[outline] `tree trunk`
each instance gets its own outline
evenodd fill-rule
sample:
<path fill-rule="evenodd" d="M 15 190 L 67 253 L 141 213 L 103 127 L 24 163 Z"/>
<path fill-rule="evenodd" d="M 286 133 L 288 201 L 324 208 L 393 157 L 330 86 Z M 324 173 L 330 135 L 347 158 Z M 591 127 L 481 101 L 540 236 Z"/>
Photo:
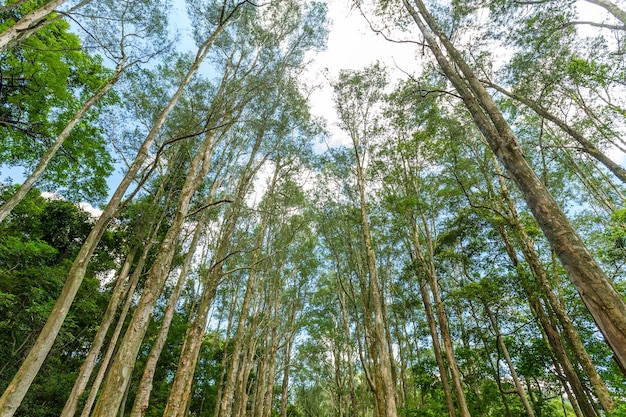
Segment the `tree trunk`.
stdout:
<path fill-rule="evenodd" d="M 165 309 L 164 315 L 161 321 L 159 332 L 150 351 L 144 368 L 130 415 L 130 417 L 143 417 L 148 408 L 150 396 L 153 385 L 153 380 L 158 360 L 165 345 L 172 320 L 174 316 L 175 308 L 186 281 L 193 257 L 203 230 L 204 221 L 200 220 L 194 233 L 189 249 L 182 266 L 177 283 Z"/>
<path fill-rule="evenodd" d="M 530 238 L 526 232 L 520 220 L 516 209 L 501 174 L 499 177 L 500 193 L 506 205 L 511 217 L 509 220 L 519 238 L 521 250 L 533 274 L 539 283 L 551 307 L 565 332 L 567 339 L 575 355 L 589 379 L 601 405 L 605 411 L 609 412 L 615 406 L 607 387 L 597 371 L 582 342 L 578 333 L 560 300 L 555 296 L 546 271 L 542 264 Z M 495 171 L 499 173 L 499 168 L 494 160 Z"/>
<path fill-rule="evenodd" d="M 100 325 L 95 336 L 91 347 L 81 367 L 71 392 L 61 413 L 61 417 L 72 417 L 75 415 L 80 397 L 87 386 L 109 329 L 115 318 L 116 313 L 126 292 L 129 288 L 125 285 L 130 272 L 133 261 L 138 249 L 135 246 L 127 256 L 119 275 Z"/>
<path fill-rule="evenodd" d="M 132 417 L 143 417 L 148 407 L 157 363 L 166 341 L 170 326 L 174 315 L 176 304 L 181 293 L 194 257 L 195 251 L 198 245 L 204 229 L 210 211 L 206 208 L 198 221 L 194 234 L 180 272 L 178 281 L 173 293 L 168 301 L 161 323 L 158 336 L 151 349 L 145 366 L 130 415 Z M 208 196 L 204 207 L 209 207 L 212 203 L 218 185 L 218 181 L 214 181 Z"/>
<path fill-rule="evenodd" d="M 192 160 L 185 182 L 182 188 L 175 216 L 164 238 L 155 261 L 148 273 L 142 294 L 115 359 L 109 371 L 100 396 L 93 412 L 93 417 L 106 417 L 117 413 L 123 394 L 130 379 L 138 353 L 155 306 L 168 276 L 172 260 L 174 256 L 179 236 L 188 213 L 191 199 L 204 180 L 209 169 L 215 136 L 215 132 L 211 132 L 204 139 L 197 153 Z"/>
<path fill-rule="evenodd" d="M 16 192 L 5 203 L 0 206 L 0 223 L 4 220 L 14 208 L 24 197 L 44 172 L 49 163 L 59 150 L 74 128 L 90 108 L 106 95 L 107 92 L 116 84 L 124 69 L 125 59 L 116 66 L 114 76 L 93 95 L 86 101 L 59 135 L 55 141 L 46 151 L 33 172 L 29 175 Z"/>
<path fill-rule="evenodd" d="M 415 257 L 420 263 L 429 286 L 433 295 L 434 304 L 442 340 L 444 345 L 444 350 L 448 363 L 448 367 L 451 374 L 453 387 L 459 408 L 460 415 L 464 417 L 469 417 L 470 415 L 462 385 L 459 371 L 457 367 L 446 317 L 439 294 L 434 263 L 434 250 L 430 236 L 426 229 L 427 226 L 424 220 L 424 233 L 428 242 L 427 245 L 428 261 L 424 255 L 422 245 L 419 240 L 418 227 L 415 219 L 411 215 L 411 236 L 414 249 L 413 253 Z M 427 293 L 428 302 L 430 305 L 430 300 Z M 423 303 L 426 305 L 426 298 Z M 432 313 L 432 304 L 431 306 L 431 315 Z M 425 289 L 422 293 L 426 293 Z"/>
<path fill-rule="evenodd" d="M 584 417 L 593 417 L 598 415 L 589 402 L 583 386 L 568 356 L 560 334 L 558 330 L 550 320 L 543 305 L 534 293 L 524 273 L 520 268 L 519 261 L 508 236 L 501 225 L 497 229 L 504 241 L 507 253 L 513 265 L 519 272 L 520 283 L 528 299 L 529 305 L 535 317 L 539 320 L 544 338 L 548 346 L 554 354 L 555 367 L 562 369 L 565 374 L 565 378 L 561 381 L 564 387 L 573 391 L 573 395 L 568 396 L 573 404 L 576 403 L 576 407 L 581 411 Z"/>
<path fill-rule="evenodd" d="M 219 416 L 226 417 L 231 415 L 237 379 L 236 376 L 240 366 L 239 362 L 243 352 L 244 344 L 244 338 L 246 330 L 246 323 L 248 316 L 252 299 L 257 282 L 258 271 L 256 266 L 262 249 L 268 223 L 269 219 L 269 213 L 267 210 L 263 215 L 259 229 L 251 266 L 239 318 L 234 339 L 232 359 L 224 384 L 223 395 L 220 404 L 220 409 Z M 278 165 L 274 171 L 272 179 L 266 195 L 272 195 L 278 180 L 279 169 Z"/>
<path fill-rule="evenodd" d="M 54 11 L 59 6 L 63 4 L 67 0 L 53 0 L 48 3 L 24 16 L 20 20 L 0 34 L 0 52 L 6 49 L 9 45 L 17 40 L 20 36 L 21 32 L 29 30 L 34 26 L 38 26 L 44 18 Z"/>
<path fill-rule="evenodd" d="M 108 342 L 107 350 L 101 361 L 97 374 L 90 390 L 89 394 L 80 417 L 89 417 L 99 389 L 107 371 L 110 361 L 113 356 L 120 335 L 129 310 L 131 306 L 133 297 L 138 283 L 143 271 L 146 259 L 147 259 L 150 245 L 145 247 L 136 267 L 131 276 L 129 287 L 126 293 L 126 299 L 123 307 L 120 313 L 117 324 Z"/>
<path fill-rule="evenodd" d="M 382 383 L 382 402 L 384 406 L 384 417 L 397 417 L 396 400 L 396 387 L 392 375 L 393 364 L 387 342 L 385 326 L 383 320 L 383 305 L 384 301 L 376 264 L 376 258 L 373 246 L 366 206 L 364 176 L 362 162 L 358 149 L 357 139 L 353 137 L 353 145 L 356 156 L 357 180 L 359 189 L 361 222 L 369 279 L 369 287 L 374 316 L 373 341 L 378 355 L 373 360 L 378 363 L 380 373 L 379 377 Z"/>
<path fill-rule="evenodd" d="M 49 317 L 33 347 L 0 399 L 0 414 L 4 417 L 12 417 L 19 406 L 50 350 L 80 286 L 84 278 L 89 260 L 108 224 L 115 215 L 127 190 L 130 186 L 145 161 L 154 142 L 167 118 L 202 62 L 207 55 L 211 46 L 219 34 L 225 29 L 225 21 L 216 30 L 200 47 L 194 62 L 165 108 L 160 113 L 156 122 L 142 144 L 135 159 L 86 239 L 77 255 L 69 272 L 60 296 L 54 306 Z"/>
<path fill-rule="evenodd" d="M 527 399 L 525 390 L 519 378 L 512 360 L 500 333 L 498 324 L 487 303 L 485 301 L 483 304 L 486 313 L 490 321 L 495 334 L 497 343 L 502 351 L 510 371 L 518 394 L 528 417 L 534 417 L 534 411 Z"/>
<path fill-rule="evenodd" d="M 403 0 L 403 3 L 424 36 L 441 68 L 462 98 L 472 117 L 493 151 L 522 192 L 527 203 L 553 249 L 556 253 L 585 304 L 615 355 L 616 362 L 626 374 L 626 303 L 586 248 L 584 243 L 547 189 L 537 176 L 524 157 L 517 139 L 503 116 L 481 83 L 468 65 L 441 30 L 424 5 L 423 0 L 414 0 L 419 12 L 415 10 L 408 0 Z M 438 39 L 449 54 L 450 60 L 445 57 L 439 46 Z M 461 74 L 454 69 L 459 67 Z M 424 22 L 428 23 L 429 31 Z"/>
<path fill-rule="evenodd" d="M 214 257 L 214 265 L 209 271 L 206 283 L 197 309 L 197 313 L 187 331 L 178 366 L 164 412 L 163 417 L 182 417 L 185 407 L 181 407 L 181 398 L 186 398 L 191 391 L 193 376 L 203 340 L 208 318 L 209 309 L 215 295 L 219 281 L 222 276 L 223 262 L 226 258 L 230 244 L 230 240 L 234 231 L 241 209 L 247 188 L 259 165 L 252 169 L 253 162 L 260 145 L 263 134 L 259 135 L 250 154 L 248 162 L 239 181 L 231 211 L 227 216 Z M 224 401 L 223 389 L 218 405 Z"/>

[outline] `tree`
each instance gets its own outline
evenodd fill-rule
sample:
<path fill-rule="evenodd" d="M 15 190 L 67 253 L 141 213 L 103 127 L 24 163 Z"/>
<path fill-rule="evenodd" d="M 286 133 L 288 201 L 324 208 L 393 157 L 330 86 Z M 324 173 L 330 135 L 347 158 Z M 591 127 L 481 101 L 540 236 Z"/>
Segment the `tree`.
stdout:
<path fill-rule="evenodd" d="M 509 125 L 470 67 L 442 31 L 422 2 L 417 0 L 414 7 L 408 0 L 403 2 L 405 7 L 426 39 L 439 65 L 462 98 L 468 110 L 493 151 L 522 192 L 526 201 L 546 236 L 563 265 L 616 357 L 622 369 L 626 372 L 626 304 L 589 252 L 576 231 L 561 210 L 552 196 L 536 175 L 523 156 L 516 138 Z M 443 50 L 439 47 L 439 42 L 443 46 Z M 447 51 L 447 58 L 442 50 Z M 458 65 L 459 71 L 453 67 Z"/>
<path fill-rule="evenodd" d="M 132 164 L 84 242 L 82 247 L 75 260 L 72 268 L 69 272 L 64 288 L 51 314 L 49 319 L 29 355 L 9 386 L 0 399 L 0 410 L 9 417 L 13 415 L 40 367 L 55 338 L 82 281 L 90 258 L 107 225 L 115 215 L 127 190 L 149 155 L 149 151 L 167 118 L 201 64 L 208 54 L 216 39 L 226 28 L 236 16 L 242 3 L 222 4 L 219 19 L 208 36 L 200 46 L 193 63 L 170 100 L 160 113 L 158 118 L 143 142 Z"/>
<path fill-rule="evenodd" d="M 0 207 L 0 222 L 4 219 L 42 175 L 54 157 L 70 136 L 73 130 L 92 107 L 100 102 L 115 85 L 119 80 L 123 73 L 137 64 L 146 62 L 167 48 L 167 43 L 162 47 L 150 47 L 157 39 L 161 41 L 168 36 L 164 28 L 164 6 L 161 2 L 151 1 L 146 4 L 114 2 L 114 6 L 105 11 L 103 5 L 99 4 L 98 13 L 104 13 L 103 18 L 107 20 L 119 20 L 117 30 L 112 33 L 106 30 L 104 34 L 99 34 L 96 29 L 89 34 L 90 39 L 95 39 L 104 51 L 105 55 L 115 64 L 115 69 L 107 81 L 103 82 L 89 98 L 84 101 L 80 107 L 67 123 L 51 145 L 46 150 L 34 169 L 15 194 Z M 110 29 L 111 24 L 91 26 Z M 65 177 L 72 177 L 62 170 L 60 174 Z M 107 44 L 103 45 L 99 39 L 106 39 Z M 101 171 L 96 170 L 100 177 L 105 176 Z M 89 150 L 85 155 L 90 156 Z"/>

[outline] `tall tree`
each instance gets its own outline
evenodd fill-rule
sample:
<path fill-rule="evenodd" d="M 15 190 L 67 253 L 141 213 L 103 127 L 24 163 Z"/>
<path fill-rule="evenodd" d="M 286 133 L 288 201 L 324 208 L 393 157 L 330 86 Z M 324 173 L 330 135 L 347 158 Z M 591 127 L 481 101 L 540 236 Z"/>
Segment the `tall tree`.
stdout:
<path fill-rule="evenodd" d="M 425 38 L 440 67 L 458 92 L 471 115 L 493 151 L 522 192 L 527 203 L 578 291 L 582 299 L 615 355 L 617 361 L 626 374 L 626 304 L 586 247 L 584 243 L 570 222 L 566 217 L 550 193 L 537 176 L 524 157 L 516 138 L 508 123 L 469 65 L 444 33 L 422 1 L 411 2 L 404 0 L 403 4 Z"/>
<path fill-rule="evenodd" d="M 136 157 L 89 234 L 75 260 L 66 280 L 64 288 L 47 322 L 25 361 L 13 380 L 0 399 L 0 411 L 9 417 L 13 415 L 49 351 L 62 323 L 83 279 L 90 258 L 107 225 L 115 215 L 127 190 L 130 186 L 149 155 L 149 151 L 167 118 L 196 72 L 210 51 L 216 39 L 236 17 L 242 3 L 230 3 L 217 6 L 219 20 L 210 28 L 210 33 L 200 45 L 194 61 L 182 80 L 176 91 L 161 112 L 139 149 Z"/>

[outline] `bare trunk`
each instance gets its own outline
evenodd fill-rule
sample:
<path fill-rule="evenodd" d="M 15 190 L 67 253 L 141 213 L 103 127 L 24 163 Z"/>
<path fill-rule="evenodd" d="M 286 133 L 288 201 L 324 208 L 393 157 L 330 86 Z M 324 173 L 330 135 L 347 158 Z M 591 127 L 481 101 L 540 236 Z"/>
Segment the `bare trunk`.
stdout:
<path fill-rule="evenodd" d="M 383 320 L 383 308 L 384 300 L 378 274 L 375 253 L 373 247 L 366 206 L 364 176 L 361 157 L 360 157 L 356 140 L 353 138 L 354 148 L 356 156 L 357 180 L 359 188 L 361 223 L 365 245 L 365 252 L 369 277 L 369 288 L 371 295 L 371 300 L 374 315 L 373 340 L 377 353 L 377 357 L 374 357 L 374 361 L 378 363 L 379 373 L 379 377 L 381 381 L 383 398 L 381 398 L 385 417 L 393 417 L 397 416 L 396 402 L 396 387 L 392 375 L 392 370 L 393 364 L 388 347 L 385 326 Z"/>
<path fill-rule="evenodd" d="M 246 190 L 255 170 L 251 170 L 255 156 L 258 151 L 262 137 L 261 134 L 257 139 L 250 154 L 249 159 L 238 185 L 235 199 L 231 211 L 227 216 L 225 225 L 222 231 L 214 258 L 214 264 L 209 272 L 196 314 L 186 333 L 180 359 L 164 412 L 163 417 L 183 417 L 185 409 L 185 404 L 181 404 L 181 398 L 187 399 L 191 389 L 194 371 L 196 366 L 205 332 L 208 318 L 209 309 L 215 295 L 219 281 L 222 276 L 223 261 L 226 259 L 230 245 L 230 240 L 234 231 Z M 220 398 L 221 404 L 224 400 L 223 389 Z"/>
<path fill-rule="evenodd" d="M 530 287 L 523 272 L 519 272 L 519 276 L 522 287 L 528 299 L 529 305 L 535 317 L 539 320 L 544 338 L 554 355 L 553 359 L 556 367 L 563 370 L 565 377 L 561 382 L 566 389 L 572 389 L 573 393 L 569 397 L 573 405 L 578 408 L 584 417 L 593 417 L 598 415 L 589 402 L 582 384 L 568 356 L 560 334 L 558 330 L 550 320 L 543 305 Z M 519 270 L 520 266 L 519 261 L 511 243 L 503 227 L 499 225 L 498 230 L 505 244 L 507 253 L 514 267 Z"/>
<path fill-rule="evenodd" d="M 53 0 L 48 3 L 24 16 L 20 20 L 0 34 L 0 51 L 5 50 L 8 46 L 19 38 L 21 33 L 32 28 L 34 26 L 38 26 L 43 19 L 51 13 L 59 6 L 63 4 L 67 0 Z"/>
<path fill-rule="evenodd" d="M 434 299 L 435 309 L 438 318 L 439 326 L 446 356 L 451 373 L 453 386 L 459 409 L 461 416 L 469 417 L 470 415 L 462 385 L 460 373 L 455 358 L 449 329 L 442 302 L 439 295 L 438 285 L 434 277 L 430 276 L 429 282 Z"/>
<path fill-rule="evenodd" d="M 61 413 L 61 417 L 72 417 L 75 415 L 80 397 L 84 392 L 92 373 L 110 327 L 114 320 L 117 311 L 128 287 L 125 285 L 135 256 L 138 248 L 134 248 L 127 256 L 126 260 L 119 275 L 101 323 L 98 329 L 91 347 L 81 367 L 71 392 Z"/>
<path fill-rule="evenodd" d="M 12 417 L 22 400 L 50 350 L 80 286 L 84 278 L 89 260 L 108 224 L 115 215 L 127 190 L 130 186 L 149 154 L 149 150 L 154 142 L 171 111 L 182 95 L 187 85 L 208 53 L 211 46 L 219 34 L 226 27 L 223 23 L 210 38 L 203 43 L 199 49 L 194 62 L 173 96 L 159 115 L 155 124 L 141 146 L 135 159 L 83 244 L 69 272 L 60 296 L 54 306 L 48 319 L 34 345 L 18 371 L 0 399 L 0 414 L 4 417 Z"/>
<path fill-rule="evenodd" d="M 181 293 L 197 247 L 210 211 L 205 209 L 197 223 L 189 249 L 182 266 L 177 284 L 172 295 L 168 301 L 157 338 L 154 343 L 148 356 L 130 415 L 132 417 L 142 417 L 147 410 L 157 363 L 166 341 L 169 330 L 174 314 L 176 304 Z M 218 184 L 216 180 L 209 193 L 205 207 L 211 206 Z"/>
<path fill-rule="evenodd" d="M 192 161 L 180 195 L 177 210 L 171 225 L 164 238 L 155 262 L 148 273 L 142 294 L 115 359 L 112 364 L 93 412 L 93 417 L 105 417 L 117 413 L 123 394 L 130 379 L 138 353 L 155 306 L 169 273 L 170 266 L 176 250 L 176 245 L 185 220 L 187 216 L 191 199 L 203 181 L 209 169 L 211 153 L 215 137 L 213 132 L 206 136 Z"/>
<path fill-rule="evenodd" d="M 436 327 L 435 317 L 430 299 L 430 295 L 427 290 L 426 284 L 423 280 L 418 278 L 421 297 L 424 307 L 433 345 L 433 352 L 439 369 L 443 392 L 445 397 L 449 415 L 451 417 L 456 417 L 456 413 L 454 403 L 452 396 L 452 391 L 449 385 L 448 376 L 448 369 L 444 362 L 438 333 Z"/>
<path fill-rule="evenodd" d="M 201 220 L 197 226 L 193 238 L 181 269 L 177 283 L 174 290 L 167 303 L 158 334 L 148 356 L 130 415 L 132 417 L 143 417 L 148 408 L 150 396 L 153 385 L 153 380 L 158 360 L 165 345 L 175 310 L 176 304 L 183 289 L 191 263 L 203 229 L 203 223 Z"/>
<path fill-rule="evenodd" d="M 258 270 L 255 265 L 259 258 L 262 248 L 269 219 L 269 212 L 265 212 L 262 218 L 259 230 L 248 279 L 235 335 L 234 340 L 232 359 L 224 384 L 223 395 L 221 400 L 219 416 L 226 417 L 231 415 L 236 384 L 236 374 L 239 370 L 239 362 L 242 355 L 244 344 L 244 338 L 246 330 L 246 324 L 257 281 Z M 278 179 L 279 167 L 276 167 L 269 187 L 267 192 L 270 196 L 274 191 Z"/>
<path fill-rule="evenodd" d="M 537 176 L 524 157 L 517 139 L 503 116 L 481 83 L 465 61 L 438 26 L 421 0 L 414 0 L 419 12 L 415 10 L 408 0 L 402 1 L 424 36 L 441 68 L 463 99 L 464 103 L 492 150 L 520 189 L 529 207 L 555 252 L 566 270 L 583 301 L 615 355 L 616 360 L 622 371 L 626 373 L 626 303 L 586 248 L 584 243 L 547 189 Z M 442 43 L 450 58 L 446 58 L 439 46 L 438 41 Z M 454 69 L 459 67 L 461 74 Z"/>
<path fill-rule="evenodd" d="M 448 367 L 451 374 L 453 387 L 459 408 L 459 412 L 461 416 L 466 417 L 470 416 L 465 397 L 459 372 L 454 355 L 452 343 L 442 302 L 439 295 L 435 269 L 433 261 L 434 251 L 428 230 L 424 220 L 424 234 L 427 240 L 427 247 L 428 259 L 424 256 L 422 244 L 419 242 L 418 227 L 414 218 L 411 218 L 412 236 L 412 241 L 414 248 L 414 255 L 421 264 L 433 297 L 440 332 L 444 347 L 444 351 L 448 362 Z M 423 294 L 428 295 L 424 289 Z M 428 297 L 428 305 L 431 301 Z M 426 306 L 426 300 L 424 302 Z"/>
<path fill-rule="evenodd" d="M 149 250 L 149 245 L 144 250 L 136 267 L 131 276 L 129 287 L 126 293 L 126 299 L 123 307 L 120 313 L 116 327 L 108 342 L 107 350 L 101 361 L 98 372 L 93 383 L 89 394 L 80 417 L 89 417 L 98 392 L 107 370 L 111 359 L 113 356 L 118 339 L 120 335 L 134 296 L 137 285 L 142 274 Z"/>
<path fill-rule="evenodd" d="M 498 324 L 487 303 L 484 303 L 484 308 L 494 330 L 497 342 L 502 351 L 508 366 L 518 394 L 528 417 L 534 417 L 534 411 L 527 399 L 525 390 L 519 378 L 512 360 L 500 333 Z"/>
<path fill-rule="evenodd" d="M 578 359 L 584 371 L 589 378 L 595 393 L 601 405 L 605 411 L 610 412 L 614 405 L 614 403 L 604 382 L 598 373 L 589 355 L 584 346 L 580 337 L 564 307 L 561 302 L 554 293 L 546 272 L 535 250 L 532 242 L 525 230 L 520 220 L 516 209 L 511 199 L 505 183 L 501 176 L 499 178 L 500 190 L 511 216 L 510 220 L 519 237 L 521 250 L 530 267 L 533 274 L 538 281 L 552 309 L 555 313 L 561 325 L 564 330 L 568 341 L 574 353 Z M 494 162 L 495 171 L 499 173 L 499 167 Z"/>

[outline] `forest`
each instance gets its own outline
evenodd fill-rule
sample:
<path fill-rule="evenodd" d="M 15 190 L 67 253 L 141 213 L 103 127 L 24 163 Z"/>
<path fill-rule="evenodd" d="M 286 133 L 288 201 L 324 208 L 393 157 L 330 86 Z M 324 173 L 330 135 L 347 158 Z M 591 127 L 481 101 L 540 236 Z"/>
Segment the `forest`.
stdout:
<path fill-rule="evenodd" d="M 350 0 L 350 9 L 372 33 L 405 49 L 414 66 L 400 70 L 377 60 L 359 69 L 343 69 L 330 77 L 310 74 L 338 21 L 330 18 L 331 3 L 313 0 L 2 0 L 0 8 L 0 417 L 436 417 L 441 416 L 626 417 L 626 0 Z M 313 104 L 324 87 L 333 93 L 327 117 L 314 113 Z"/>

